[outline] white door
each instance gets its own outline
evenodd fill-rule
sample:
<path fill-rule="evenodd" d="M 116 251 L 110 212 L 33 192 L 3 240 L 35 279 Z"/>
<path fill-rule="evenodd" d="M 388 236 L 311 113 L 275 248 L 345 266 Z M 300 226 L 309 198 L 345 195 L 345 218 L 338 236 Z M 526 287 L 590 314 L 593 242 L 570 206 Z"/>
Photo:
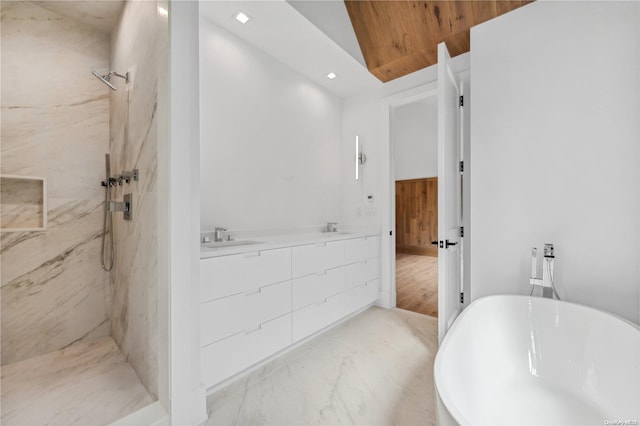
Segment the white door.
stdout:
<path fill-rule="evenodd" d="M 438 237 L 438 325 L 439 343 L 443 339 L 447 331 L 460 312 L 461 308 L 460 298 L 461 288 L 461 241 L 460 237 L 461 217 L 461 190 L 460 167 L 461 154 L 460 107 L 460 86 L 450 64 L 451 59 L 445 43 L 439 43 L 438 48 Z"/>

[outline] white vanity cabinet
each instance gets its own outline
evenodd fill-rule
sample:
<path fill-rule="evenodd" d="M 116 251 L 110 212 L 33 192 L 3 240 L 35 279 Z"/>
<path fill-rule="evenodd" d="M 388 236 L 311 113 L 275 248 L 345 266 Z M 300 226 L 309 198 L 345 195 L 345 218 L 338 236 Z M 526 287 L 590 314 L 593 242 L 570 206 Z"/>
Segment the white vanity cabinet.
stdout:
<path fill-rule="evenodd" d="M 278 317 L 291 311 L 291 281 L 268 285 L 251 291 L 211 301 L 201 304 L 201 346 L 205 346 L 240 332 L 246 332 L 256 329 L 261 324 Z"/>
<path fill-rule="evenodd" d="M 207 388 L 219 383 L 285 348 L 291 344 L 291 313 L 277 318 L 259 325 L 256 329 L 242 332 L 207 346 L 201 348 L 202 372 L 203 380 Z"/>
<path fill-rule="evenodd" d="M 323 272 L 329 269 L 344 265 L 345 261 L 345 241 L 331 241 L 299 246 L 292 248 L 292 274 L 293 278 L 300 277 L 314 273 Z"/>
<path fill-rule="evenodd" d="M 380 271 L 379 249 L 380 241 L 379 236 L 370 236 L 357 239 L 347 240 L 345 248 L 345 263 L 348 263 L 345 267 L 345 309 L 348 314 L 356 311 L 374 302 L 379 297 L 380 279 L 379 281 Z"/>
<path fill-rule="evenodd" d="M 345 314 L 344 303 L 344 283 L 345 241 L 336 241 L 320 245 L 316 244 L 293 247 L 292 252 L 293 286 L 293 295 L 292 340 L 296 342 L 320 330 L 342 318 Z"/>
<path fill-rule="evenodd" d="M 218 383 L 291 344 L 291 247 L 272 250 L 256 251 L 201 260 L 201 353 L 204 383 L 208 386 Z"/>
<path fill-rule="evenodd" d="M 291 248 L 286 248 L 272 250 L 256 251 L 232 255 L 210 258 L 201 260 L 201 301 L 208 301 L 235 294 L 247 292 L 269 284 L 285 281 L 291 279 Z"/>
<path fill-rule="evenodd" d="M 370 236 L 355 238 L 346 236 L 342 240 L 335 237 L 330 241 L 316 241 L 312 244 L 291 244 L 285 247 L 201 259 L 201 351 L 203 378 L 205 385 L 209 388 L 336 322 L 376 301 L 379 293 L 379 236 Z"/>
<path fill-rule="evenodd" d="M 345 264 L 349 264 L 373 258 L 378 258 L 380 251 L 380 236 L 369 236 L 361 238 L 345 240 Z"/>

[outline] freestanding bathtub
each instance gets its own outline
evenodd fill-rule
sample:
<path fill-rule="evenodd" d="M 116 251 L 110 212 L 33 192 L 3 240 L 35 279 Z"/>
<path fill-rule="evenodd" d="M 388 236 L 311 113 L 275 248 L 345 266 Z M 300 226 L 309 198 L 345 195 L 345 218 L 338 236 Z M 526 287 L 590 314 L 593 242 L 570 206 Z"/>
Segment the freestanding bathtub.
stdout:
<path fill-rule="evenodd" d="M 502 295 L 482 298 L 469 305 L 454 323 L 440 346 L 435 360 L 434 373 L 439 424 L 486 425 L 589 425 L 640 425 L 640 328 L 629 322 L 595 309 L 556 300 L 520 296 Z"/>

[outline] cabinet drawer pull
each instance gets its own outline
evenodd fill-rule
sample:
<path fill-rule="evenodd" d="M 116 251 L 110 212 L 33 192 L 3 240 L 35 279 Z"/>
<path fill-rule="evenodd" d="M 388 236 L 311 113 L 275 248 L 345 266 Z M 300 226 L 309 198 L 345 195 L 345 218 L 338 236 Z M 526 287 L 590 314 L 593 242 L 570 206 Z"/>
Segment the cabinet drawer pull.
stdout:
<path fill-rule="evenodd" d="M 325 299 L 321 301 L 316 303 L 316 305 L 321 305 L 325 304 L 328 300 L 328 298 L 325 298 Z"/>
<path fill-rule="evenodd" d="M 326 270 L 324 271 L 320 271 L 316 273 L 316 276 L 326 276 L 328 271 Z"/>
<path fill-rule="evenodd" d="M 255 290 L 244 293 L 244 296 L 249 296 L 261 293 L 262 292 L 262 288 L 257 288 L 259 289 Z"/>
<path fill-rule="evenodd" d="M 314 246 L 316 247 L 326 247 L 326 242 L 322 243 L 319 243 Z"/>
<path fill-rule="evenodd" d="M 261 330 L 262 324 L 260 324 L 255 328 L 251 330 L 245 332 L 245 336 L 246 335 L 252 334 Z"/>
<path fill-rule="evenodd" d="M 261 254 L 261 252 L 257 251 L 259 252 L 254 252 L 245 254 L 244 257 L 244 258 L 248 258 L 259 257 Z"/>

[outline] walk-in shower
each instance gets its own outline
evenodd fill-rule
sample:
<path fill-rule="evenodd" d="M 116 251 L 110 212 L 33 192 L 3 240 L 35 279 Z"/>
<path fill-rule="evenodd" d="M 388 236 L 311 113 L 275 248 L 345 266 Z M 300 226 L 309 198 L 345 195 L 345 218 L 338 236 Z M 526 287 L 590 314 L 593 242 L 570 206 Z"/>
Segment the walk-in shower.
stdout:
<path fill-rule="evenodd" d="M 11 118 L 1 120 L 2 146 L 3 219 L 13 214 L 16 229 L 2 230 L 0 241 L 0 321 L 0 366 L 1 370 L 0 419 L 2 426 L 112 424 L 148 406 L 139 416 L 163 410 L 152 402 L 170 394 L 167 347 L 156 343 L 169 334 L 163 320 L 168 315 L 158 301 L 165 297 L 166 265 L 158 263 L 158 224 L 155 163 L 160 139 L 158 125 L 167 122 L 168 107 L 158 101 L 158 90 L 168 88 L 165 41 L 169 39 L 167 21 L 158 16 L 158 2 L 143 0 L 100 1 L 72 0 L 64 1 L 2 1 L 1 44 L 2 56 L 0 97 Z M 49 76 L 75 76 L 79 71 L 82 78 L 47 78 L 47 90 L 33 90 L 42 86 L 42 69 Z M 4 174 L 20 176 L 4 186 Z M 40 229 L 45 213 L 48 219 L 46 229 Z M 136 182 L 135 168 L 140 168 L 140 181 Z M 144 77 L 136 84 L 135 72 Z M 120 423 L 137 423 L 129 418 Z"/>
<path fill-rule="evenodd" d="M 114 71 L 108 73 L 103 75 L 98 72 L 93 68 L 92 74 L 100 80 L 110 88 L 114 91 L 118 89 L 110 82 L 111 76 L 115 75 L 116 76 L 124 79 L 127 84 L 129 81 L 129 72 L 123 75 Z"/>

